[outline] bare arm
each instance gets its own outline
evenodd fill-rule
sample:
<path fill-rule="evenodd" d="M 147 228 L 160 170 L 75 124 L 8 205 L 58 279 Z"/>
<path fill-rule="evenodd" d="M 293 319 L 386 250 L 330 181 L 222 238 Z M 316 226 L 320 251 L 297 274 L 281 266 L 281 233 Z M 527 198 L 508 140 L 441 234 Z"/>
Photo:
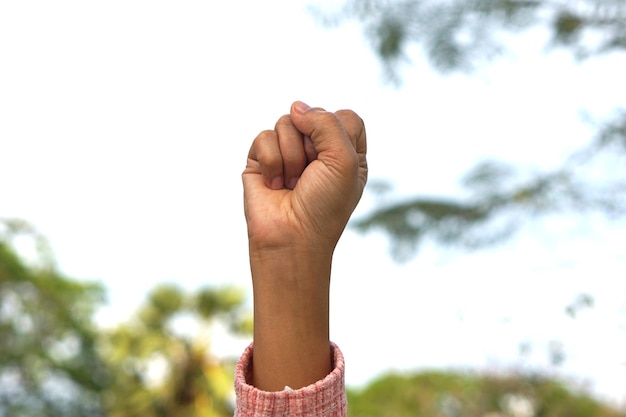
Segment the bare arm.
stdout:
<path fill-rule="evenodd" d="M 365 128 L 361 119 L 351 111 L 328 112 L 295 102 L 289 114 L 280 118 L 274 129 L 262 132 L 253 142 L 243 176 L 245 210 L 248 227 L 249 246 L 254 298 L 254 340 L 253 385 L 264 391 L 278 391 L 287 386 L 297 389 L 321 379 L 331 371 L 328 306 L 331 266 L 334 249 L 362 193 L 367 177 Z"/>

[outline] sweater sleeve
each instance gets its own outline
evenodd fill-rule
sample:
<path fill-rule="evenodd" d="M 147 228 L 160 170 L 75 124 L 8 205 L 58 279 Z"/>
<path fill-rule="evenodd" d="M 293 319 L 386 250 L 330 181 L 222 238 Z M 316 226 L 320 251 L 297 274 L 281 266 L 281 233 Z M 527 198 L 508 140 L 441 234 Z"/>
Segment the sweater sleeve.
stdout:
<path fill-rule="evenodd" d="M 272 417 L 276 416 L 287 417 L 346 417 L 347 403 L 345 390 L 344 363 L 343 355 L 337 346 L 332 343 L 330 352 L 334 369 L 323 379 L 300 389 L 275 392 L 268 392 L 260 390 L 250 384 L 251 379 L 253 355 L 253 345 L 248 346 L 238 362 L 235 373 L 235 382 L 236 402 L 235 417 Z"/>

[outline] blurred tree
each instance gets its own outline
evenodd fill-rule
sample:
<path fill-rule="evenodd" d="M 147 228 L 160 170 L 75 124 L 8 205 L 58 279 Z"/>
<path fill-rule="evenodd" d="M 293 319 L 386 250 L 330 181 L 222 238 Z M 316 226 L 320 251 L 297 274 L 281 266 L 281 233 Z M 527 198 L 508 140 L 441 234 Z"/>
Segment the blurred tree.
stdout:
<path fill-rule="evenodd" d="M 472 248 L 479 248 L 491 245 L 511 236 L 524 222 L 540 215 L 596 211 L 611 217 L 623 216 L 626 210 L 626 108 L 616 110 L 597 126 L 597 132 L 587 145 L 565 158 L 561 166 L 549 171 L 531 173 L 502 161 L 482 161 L 462 178 L 466 192 L 457 198 L 442 198 L 417 196 L 384 204 L 352 224 L 359 230 L 381 229 L 391 237 L 393 255 L 400 260 L 413 256 L 421 240 L 429 238 L 440 244 Z M 578 59 L 588 59 L 602 54 L 626 51 L 626 3 L 622 0 L 582 0 L 578 1 L 538 0 L 345 0 L 339 12 L 317 11 L 327 24 L 339 23 L 347 19 L 355 19 L 361 23 L 390 80 L 400 82 L 399 68 L 408 54 L 406 49 L 413 43 L 418 44 L 433 67 L 440 72 L 469 71 L 502 54 L 506 49 L 506 40 L 529 29 L 542 29 L 548 32 L 548 47 L 569 49 Z"/>
<path fill-rule="evenodd" d="M 572 388 L 561 382 L 540 376 L 475 374 L 448 372 L 424 372 L 413 374 L 390 374 L 373 381 L 362 390 L 348 390 L 348 417 L 376 417 L 386 415 L 398 417 L 452 417 L 469 416 L 492 417 L 626 417 L 626 411 L 615 409 L 595 399 L 583 391 Z"/>
<path fill-rule="evenodd" d="M 211 355 L 209 340 L 215 327 L 226 326 L 225 331 L 236 334 L 251 334 L 252 316 L 244 302 L 244 292 L 234 287 L 206 288 L 187 294 L 175 285 L 159 285 L 149 292 L 147 300 L 134 317 L 109 331 L 97 328 L 93 320 L 94 311 L 104 299 L 104 290 L 100 285 L 68 279 L 57 272 L 51 251 L 44 237 L 25 221 L 0 218 L 0 417 L 118 417 L 153 416 L 212 417 L 233 416 L 233 380 L 235 360 L 223 360 Z"/>
<path fill-rule="evenodd" d="M 104 290 L 97 284 L 74 281 L 61 275 L 54 267 L 45 240 L 27 223 L 15 220 L 0 219 L 0 416 L 5 417 L 83 417 L 104 416 L 100 394 L 108 385 L 109 375 L 106 366 L 98 354 L 96 346 L 97 330 L 91 321 L 95 307 L 103 300 Z M 32 251 L 35 255 L 32 262 L 27 262 L 15 250 L 16 241 L 34 243 L 37 249 Z"/>
<path fill-rule="evenodd" d="M 252 328 L 251 316 L 244 306 L 243 292 L 232 287 L 216 288 L 204 288 L 193 294 L 186 294 L 177 286 L 164 284 L 153 289 L 135 317 L 106 334 L 102 352 L 107 359 L 113 375 L 113 384 L 104 397 L 109 417 L 152 417 L 169 416 L 192 417 L 213 417 L 232 416 L 234 410 L 233 391 L 234 361 L 219 360 L 210 353 L 211 330 L 217 322 L 224 324 L 234 333 L 250 333 Z M 190 328 L 190 324 L 201 328 Z"/>

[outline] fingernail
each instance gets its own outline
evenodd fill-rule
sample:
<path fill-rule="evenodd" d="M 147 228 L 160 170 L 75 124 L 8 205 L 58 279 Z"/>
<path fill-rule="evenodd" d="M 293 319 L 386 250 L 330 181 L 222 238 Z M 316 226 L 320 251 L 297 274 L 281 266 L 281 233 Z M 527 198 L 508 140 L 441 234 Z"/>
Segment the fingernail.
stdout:
<path fill-rule="evenodd" d="M 300 101 L 296 101 L 294 104 L 294 110 L 298 113 L 302 114 L 309 110 L 310 108 L 311 107 Z"/>
<path fill-rule="evenodd" d="M 277 190 L 282 188 L 283 186 L 283 181 L 281 176 L 276 176 L 278 177 L 273 178 L 270 185 L 273 190 Z"/>
<path fill-rule="evenodd" d="M 295 188 L 297 183 L 299 179 L 299 177 L 292 177 L 294 178 L 290 178 L 287 182 L 287 188 L 291 189 L 292 190 Z"/>

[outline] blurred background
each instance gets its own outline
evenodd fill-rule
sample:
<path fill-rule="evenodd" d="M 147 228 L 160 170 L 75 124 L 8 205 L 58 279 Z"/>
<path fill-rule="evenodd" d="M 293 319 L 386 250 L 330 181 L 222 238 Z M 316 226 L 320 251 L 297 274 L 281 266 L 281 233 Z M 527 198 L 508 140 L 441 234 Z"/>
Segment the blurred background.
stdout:
<path fill-rule="evenodd" d="M 330 335 L 346 355 L 351 416 L 626 416 L 626 113 L 623 102 L 626 92 L 626 4 L 619 0 L 552 1 L 530 0 L 269 0 L 264 2 L 27 0 L 0 4 L 0 416 L 232 416 L 232 374 L 235 361 L 251 339 L 251 297 L 240 177 L 250 143 L 260 130 L 270 129 L 295 99 L 331 110 L 352 108 L 366 121 L 371 182 L 334 256 Z"/>

